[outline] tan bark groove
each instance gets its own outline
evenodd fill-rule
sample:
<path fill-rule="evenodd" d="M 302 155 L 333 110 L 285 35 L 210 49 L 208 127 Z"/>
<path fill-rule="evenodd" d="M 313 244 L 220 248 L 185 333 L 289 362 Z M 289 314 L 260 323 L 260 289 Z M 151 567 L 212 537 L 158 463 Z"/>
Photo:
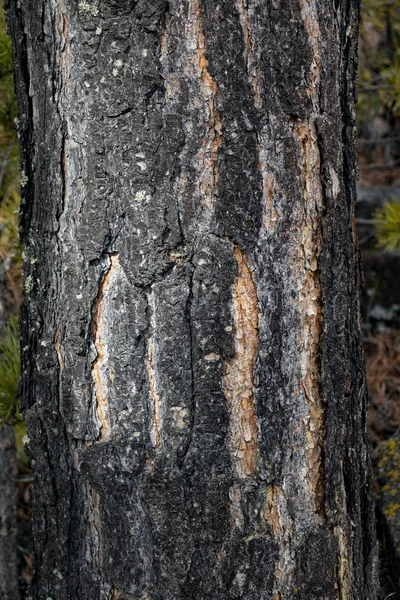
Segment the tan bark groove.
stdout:
<path fill-rule="evenodd" d="M 295 564 L 291 554 L 292 540 L 292 524 L 287 504 L 287 499 L 284 489 L 280 486 L 272 484 L 267 487 L 265 497 L 265 501 L 263 511 L 263 517 L 270 527 L 277 543 L 279 550 L 279 556 L 275 566 L 275 581 L 273 594 L 273 600 L 280 600 L 287 597 L 284 590 L 291 590 Z"/>
<path fill-rule="evenodd" d="M 148 311 L 148 322 L 147 345 L 146 368 L 149 390 L 149 397 L 151 406 L 152 418 L 152 422 L 150 432 L 150 438 L 154 448 L 158 448 L 161 442 L 161 427 L 162 423 L 161 406 L 161 399 L 158 391 L 155 367 L 155 354 L 154 333 L 156 329 L 154 298 L 151 292 L 147 295 Z"/>
<path fill-rule="evenodd" d="M 222 121 L 217 108 L 217 97 L 218 87 L 208 70 L 208 61 L 206 55 L 206 44 L 203 28 L 199 0 L 190 0 L 187 10 L 188 14 L 183 16 L 180 12 L 175 18 L 185 20 L 185 42 L 180 49 L 179 59 L 182 63 L 180 78 L 175 73 L 176 65 L 170 62 L 169 51 L 172 38 L 167 20 L 160 36 L 161 62 L 165 71 L 163 76 L 165 84 L 167 105 L 173 110 L 179 102 L 182 74 L 186 82 L 187 87 L 191 90 L 194 113 L 197 117 L 194 122 L 190 115 L 183 124 L 187 136 L 187 145 L 190 146 L 194 129 L 204 125 L 205 130 L 203 140 L 197 148 L 194 164 L 197 174 L 192 194 L 199 208 L 198 215 L 198 229 L 204 231 L 208 230 L 214 217 L 215 207 L 215 200 L 219 179 L 219 172 L 217 166 L 217 155 L 222 142 Z M 179 200 L 185 197 L 188 180 L 185 171 L 178 179 L 176 183 L 176 193 Z"/>
<path fill-rule="evenodd" d="M 249 82 L 253 91 L 254 97 L 254 104 L 256 108 L 261 108 L 263 103 L 260 85 L 260 70 L 259 65 L 261 53 L 261 49 L 257 47 L 254 43 L 251 31 L 251 18 L 248 7 L 248 0 L 235 0 L 235 4 L 239 14 L 239 17 L 243 33 L 244 45 L 244 51 L 243 55 L 245 63 Z"/>
<path fill-rule="evenodd" d="M 110 409 L 108 401 L 108 392 L 109 382 L 106 368 L 109 356 L 105 337 L 109 327 L 109 316 L 105 308 L 105 302 L 107 295 L 113 286 L 115 273 L 121 268 L 117 254 L 109 254 L 110 266 L 103 279 L 95 302 L 92 326 L 94 337 L 94 343 L 97 354 L 92 366 L 92 374 L 96 398 L 97 408 L 97 412 L 100 423 L 100 432 L 97 441 L 105 441 L 111 437 L 111 424 Z"/>
<path fill-rule="evenodd" d="M 322 246 L 320 216 L 324 202 L 320 171 L 321 163 L 315 121 L 319 113 L 320 47 L 320 32 L 316 7 L 314 0 L 301 0 L 301 14 L 308 36 L 312 54 L 310 84 L 308 92 L 312 103 L 312 113 L 306 122 L 294 121 L 294 134 L 299 141 L 304 205 L 303 204 L 302 232 L 300 246 L 299 264 L 301 264 L 299 292 L 299 310 L 300 320 L 299 341 L 301 350 L 300 361 L 301 377 L 300 384 L 309 407 L 309 412 L 305 423 L 307 456 L 308 460 L 307 488 L 314 499 L 315 509 L 321 520 L 324 516 L 323 461 L 322 451 L 325 425 L 325 408 L 322 401 L 320 386 L 320 352 L 323 321 L 322 292 L 319 274 L 319 258 Z"/>
<path fill-rule="evenodd" d="M 204 211 L 205 220 L 207 225 L 214 215 L 215 195 L 218 186 L 219 174 L 216 164 L 217 154 L 221 144 L 222 132 L 222 122 L 217 109 L 217 84 L 208 71 L 208 61 L 206 57 L 206 47 L 202 24 L 202 19 L 198 0 L 192 0 L 191 5 L 191 13 L 192 17 L 188 35 L 195 43 L 197 55 L 197 65 L 200 82 L 200 90 L 207 110 L 206 133 L 202 147 L 197 156 L 200 178 L 198 184 Z"/>
<path fill-rule="evenodd" d="M 241 479 L 256 476 L 259 453 L 258 440 L 258 427 L 253 388 L 254 387 L 253 374 L 259 342 L 258 323 L 258 302 L 255 284 L 252 275 L 248 258 L 241 252 L 239 248 L 235 246 L 234 253 L 238 267 L 238 275 L 233 284 L 232 297 L 232 310 L 235 326 L 235 357 L 229 362 L 225 362 L 225 372 L 223 382 L 224 393 L 227 400 L 230 423 L 229 443 L 237 476 Z"/>

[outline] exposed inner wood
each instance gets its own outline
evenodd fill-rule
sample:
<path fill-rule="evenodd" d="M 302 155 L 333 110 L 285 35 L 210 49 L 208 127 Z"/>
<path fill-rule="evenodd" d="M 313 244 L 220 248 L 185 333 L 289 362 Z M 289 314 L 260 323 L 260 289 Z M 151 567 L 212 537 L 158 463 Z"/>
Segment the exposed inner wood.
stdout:
<path fill-rule="evenodd" d="M 161 406 L 161 400 L 156 380 L 155 359 L 155 354 L 154 333 L 156 328 L 154 298 L 151 292 L 147 294 L 148 310 L 147 318 L 148 322 L 147 345 L 146 367 L 152 416 L 152 422 L 150 432 L 151 441 L 154 448 L 159 447 L 161 440 L 161 427 L 162 423 Z"/>
<path fill-rule="evenodd" d="M 263 517 L 270 527 L 274 536 L 278 543 L 279 551 L 279 556 L 275 566 L 275 582 L 273 599 L 277 599 L 290 598 L 284 594 L 292 588 L 292 583 L 295 567 L 294 559 L 291 553 L 292 539 L 292 524 L 285 492 L 283 488 L 275 484 L 271 484 L 266 488 L 265 501 L 263 511 Z"/>
<path fill-rule="evenodd" d="M 254 103 L 257 108 L 261 108 L 263 101 L 260 86 L 260 68 L 259 66 L 261 54 L 261 48 L 254 42 L 251 31 L 252 25 L 252 21 L 248 4 L 248 0 L 235 0 L 236 9 L 238 10 L 240 21 L 243 33 L 244 47 L 243 57 L 245 62 L 249 82 L 253 91 L 254 97 Z"/>
<path fill-rule="evenodd" d="M 59 336 L 59 328 L 57 327 L 54 339 L 54 342 L 58 359 L 59 365 L 61 370 L 64 370 L 64 364 L 61 352 L 61 348 L 60 344 L 58 340 Z"/>
<path fill-rule="evenodd" d="M 259 452 L 258 443 L 258 430 L 256 410 L 253 389 L 254 384 L 253 374 L 259 342 L 258 323 L 259 312 L 256 288 L 252 275 L 248 258 L 241 252 L 239 248 L 235 246 L 234 253 L 238 267 L 238 275 L 234 283 L 232 293 L 232 310 L 235 326 L 235 356 L 230 362 L 226 362 L 223 383 L 224 390 L 228 405 L 230 424 L 230 438 L 229 443 L 232 454 L 237 476 L 241 479 L 256 476 Z"/>
<path fill-rule="evenodd" d="M 211 76 L 208 70 L 208 61 L 206 57 L 206 47 L 202 24 L 202 18 L 198 0 L 193 0 L 190 4 L 190 21 L 188 29 L 188 34 L 197 55 L 197 71 L 200 82 L 200 91 L 206 111 L 206 134 L 203 141 L 202 147 L 197 156 L 199 177 L 198 184 L 201 199 L 204 209 L 204 219 L 207 225 L 214 215 L 215 195 L 218 185 L 219 175 L 216 163 L 218 151 L 222 140 L 222 122 L 217 107 L 217 93 L 218 87 L 216 82 Z"/>
<path fill-rule="evenodd" d="M 309 408 L 309 413 L 305 424 L 308 464 L 307 486 L 314 499 L 315 509 L 322 520 L 324 512 L 324 480 L 322 451 L 325 425 L 325 408 L 322 401 L 320 386 L 320 352 L 323 321 L 322 292 L 319 274 L 319 256 L 322 248 L 321 227 L 320 223 L 324 200 L 320 171 L 321 161 L 317 138 L 315 121 L 319 113 L 320 49 L 320 33 L 317 8 L 313 0 L 301 0 L 301 15 L 307 32 L 312 54 L 310 84 L 308 92 L 312 103 L 312 114 L 306 122 L 294 121 L 294 132 L 299 141 L 304 205 L 300 251 L 298 258 L 303 272 L 299 289 L 299 309 L 300 321 L 299 342 L 302 349 L 300 357 L 301 383 Z"/>
<path fill-rule="evenodd" d="M 94 315 L 92 325 L 94 338 L 94 342 L 97 354 L 92 366 L 92 374 L 96 398 L 97 408 L 97 412 L 100 423 L 100 430 L 98 441 L 105 441 L 111 437 L 111 421 L 108 400 L 109 377 L 107 368 L 109 357 L 106 338 L 110 322 L 111 315 L 105 310 L 105 304 L 107 295 L 113 287 L 115 280 L 115 275 L 120 267 L 118 256 L 115 254 L 109 254 L 110 265 L 103 279 L 95 302 L 94 311 Z"/>

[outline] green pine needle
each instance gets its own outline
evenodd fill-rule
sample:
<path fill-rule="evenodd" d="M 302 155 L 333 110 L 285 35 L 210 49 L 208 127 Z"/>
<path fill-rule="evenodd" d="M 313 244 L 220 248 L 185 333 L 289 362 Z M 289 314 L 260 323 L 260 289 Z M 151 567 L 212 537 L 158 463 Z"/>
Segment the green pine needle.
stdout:
<path fill-rule="evenodd" d="M 0 423 L 6 422 L 12 417 L 20 420 L 20 415 L 18 414 L 19 402 L 17 399 L 17 391 L 20 372 L 19 330 L 18 322 L 18 318 L 14 316 L 9 321 L 5 328 L 5 334 L 4 339 L 0 340 Z"/>
<path fill-rule="evenodd" d="M 377 246 L 382 249 L 388 251 L 400 251 L 400 200 L 394 200 L 394 199 L 384 204 L 381 209 L 380 208 L 375 211 L 373 216 L 376 224 L 376 232 Z"/>

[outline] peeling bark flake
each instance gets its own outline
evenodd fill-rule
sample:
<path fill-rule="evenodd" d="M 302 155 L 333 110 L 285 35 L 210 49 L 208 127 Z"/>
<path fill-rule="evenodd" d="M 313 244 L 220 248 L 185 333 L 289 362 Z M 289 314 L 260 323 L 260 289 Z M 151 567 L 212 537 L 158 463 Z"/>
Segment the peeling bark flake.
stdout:
<path fill-rule="evenodd" d="M 258 428 L 253 389 L 254 384 L 253 374 L 259 342 L 258 321 L 258 302 L 255 284 L 252 276 L 248 259 L 236 246 L 234 252 L 238 267 L 238 275 L 233 285 L 232 302 L 232 309 L 236 332 L 235 337 L 235 357 L 229 362 L 225 361 L 225 372 L 223 382 L 224 391 L 228 406 L 230 425 L 229 444 L 237 476 L 241 479 L 256 476 L 259 451 L 258 442 Z"/>

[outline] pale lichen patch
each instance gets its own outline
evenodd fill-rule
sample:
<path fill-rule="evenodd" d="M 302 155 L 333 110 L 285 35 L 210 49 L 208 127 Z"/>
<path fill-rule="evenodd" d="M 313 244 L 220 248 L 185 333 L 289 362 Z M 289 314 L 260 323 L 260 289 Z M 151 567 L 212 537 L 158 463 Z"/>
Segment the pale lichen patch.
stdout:
<path fill-rule="evenodd" d="M 174 406 L 176 407 L 171 407 L 171 411 L 174 417 L 175 424 L 178 430 L 183 430 L 188 428 L 189 424 L 189 412 L 185 407 Z"/>
<path fill-rule="evenodd" d="M 88 15 L 97 16 L 99 12 L 98 7 L 93 4 L 90 3 L 85 0 L 81 0 L 78 4 L 78 9 L 79 13 Z"/>
<path fill-rule="evenodd" d="M 228 408 L 230 424 L 229 445 L 237 476 L 241 479 L 256 477 L 259 452 L 258 441 L 258 428 L 256 410 L 254 399 L 254 385 L 253 374 L 259 342 L 258 319 L 259 312 L 256 288 L 252 275 L 248 258 L 236 246 L 234 253 L 238 268 L 238 275 L 234 282 L 232 292 L 232 311 L 235 327 L 235 355 L 233 359 L 225 362 L 225 371 L 223 381 L 223 386 Z"/>
<path fill-rule="evenodd" d="M 104 441 L 110 438 L 111 434 L 111 420 L 108 399 L 109 378 L 108 369 L 109 356 L 106 339 L 106 335 L 109 327 L 109 320 L 110 316 L 105 309 L 105 303 L 110 290 L 113 288 L 116 281 L 116 276 L 120 268 L 121 268 L 117 254 L 109 254 L 110 264 L 102 282 L 94 306 L 94 315 L 92 325 L 94 339 L 94 343 L 97 354 L 92 366 L 92 374 L 96 398 L 98 416 L 100 423 L 100 433 L 97 441 Z"/>

